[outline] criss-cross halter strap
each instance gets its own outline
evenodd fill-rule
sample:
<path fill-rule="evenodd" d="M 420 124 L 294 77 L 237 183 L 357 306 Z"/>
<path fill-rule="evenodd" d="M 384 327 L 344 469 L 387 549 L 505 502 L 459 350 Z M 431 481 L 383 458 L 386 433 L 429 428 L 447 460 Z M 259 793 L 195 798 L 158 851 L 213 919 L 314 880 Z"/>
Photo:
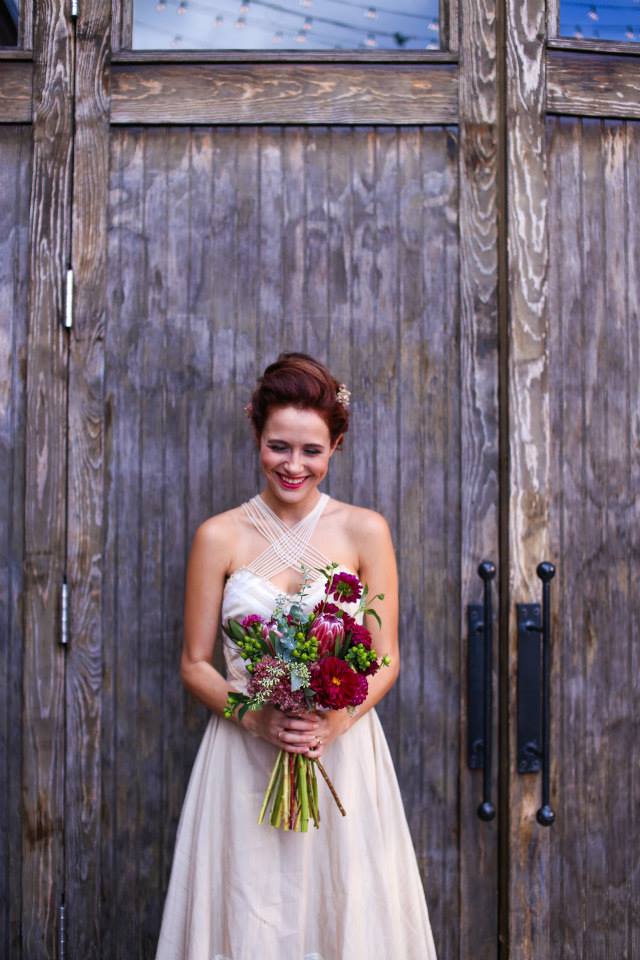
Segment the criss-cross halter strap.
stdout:
<path fill-rule="evenodd" d="M 330 562 L 321 552 L 311 545 L 309 541 L 321 513 L 329 498 L 328 494 L 322 492 L 316 506 L 301 520 L 289 528 L 276 513 L 270 508 L 259 494 L 242 504 L 244 511 L 262 536 L 270 543 L 247 567 L 254 573 L 266 579 L 270 579 L 282 570 L 291 567 L 301 572 L 301 563 L 311 567 L 324 567 Z M 312 571 L 310 581 L 320 578 L 321 574 Z"/>

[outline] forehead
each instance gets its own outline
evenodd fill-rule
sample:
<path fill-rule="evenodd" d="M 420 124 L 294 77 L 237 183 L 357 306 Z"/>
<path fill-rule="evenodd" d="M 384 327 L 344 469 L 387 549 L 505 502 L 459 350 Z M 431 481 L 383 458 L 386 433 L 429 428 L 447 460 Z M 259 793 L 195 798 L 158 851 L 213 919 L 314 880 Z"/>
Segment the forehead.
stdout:
<path fill-rule="evenodd" d="M 300 409 L 292 406 L 271 408 L 264 426 L 263 440 L 280 439 L 292 443 L 306 444 L 311 443 L 328 444 L 330 435 L 328 427 L 325 421 L 317 411 L 310 409 Z"/>

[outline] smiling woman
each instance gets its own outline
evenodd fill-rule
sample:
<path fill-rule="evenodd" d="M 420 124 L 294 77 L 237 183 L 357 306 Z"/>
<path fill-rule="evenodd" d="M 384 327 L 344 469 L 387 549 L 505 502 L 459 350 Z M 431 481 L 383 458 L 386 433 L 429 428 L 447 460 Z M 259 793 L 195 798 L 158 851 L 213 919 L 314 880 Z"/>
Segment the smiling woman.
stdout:
<path fill-rule="evenodd" d="M 252 422 L 265 488 L 240 506 L 208 519 L 196 530 L 187 569 L 181 675 L 186 688 L 213 712 L 196 757 L 180 817 L 156 960 L 241 960 L 255 956 L 293 960 L 437 960 L 422 883 L 391 755 L 375 706 L 395 683 L 399 672 L 398 621 L 398 576 L 391 534 L 385 518 L 377 512 L 339 501 L 319 490 L 335 450 L 342 445 L 349 423 L 349 391 L 320 363 L 304 353 L 284 353 L 265 370 L 245 410 Z M 315 625 L 332 618 L 366 645 L 358 655 L 379 657 L 386 669 L 368 671 L 367 682 L 348 658 L 333 665 L 324 700 L 316 683 L 316 699 L 295 709 L 267 700 L 246 712 L 225 711 L 231 693 L 237 702 L 250 695 L 254 668 L 224 630 L 225 678 L 212 665 L 214 643 L 220 624 L 292 623 L 296 615 Z M 322 805 L 322 828 L 299 834 L 291 824 L 280 831 L 277 803 L 269 824 L 262 822 L 264 788 L 282 756 L 287 769 L 311 769 L 326 753 L 331 766 L 331 792 L 345 803 Z M 323 571 L 335 561 L 353 592 L 337 607 Z M 343 705 L 351 680 L 362 691 L 350 706 Z M 266 657 L 270 671 L 286 661 Z M 306 577 L 300 593 L 300 570 L 304 563 Z M 304 669 L 322 668 L 322 659 Z"/>

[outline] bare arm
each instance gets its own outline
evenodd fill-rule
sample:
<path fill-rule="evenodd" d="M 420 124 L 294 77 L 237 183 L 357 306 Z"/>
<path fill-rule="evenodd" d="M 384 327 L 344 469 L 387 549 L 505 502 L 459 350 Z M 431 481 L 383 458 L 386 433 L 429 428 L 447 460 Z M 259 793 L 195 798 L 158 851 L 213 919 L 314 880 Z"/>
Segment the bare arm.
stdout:
<path fill-rule="evenodd" d="M 192 544 L 186 570 L 184 617 L 184 640 L 180 666 L 181 679 L 186 688 L 212 711 L 222 716 L 229 692 L 235 689 L 211 663 L 219 628 L 225 577 L 228 569 L 228 545 L 235 533 L 230 518 L 219 515 L 206 521 L 197 528 Z M 293 752 L 305 752 L 315 737 L 318 722 L 314 716 L 291 720 L 270 704 L 260 710 L 247 712 L 241 721 L 236 711 L 232 722 L 273 744 Z M 287 735 L 283 736 L 286 723 Z"/>
<path fill-rule="evenodd" d="M 195 532 L 188 560 L 185 582 L 184 617 L 184 639 L 180 665 L 180 676 L 185 688 L 215 713 L 222 716 L 228 693 L 233 687 L 212 664 L 213 653 L 220 624 L 220 612 L 227 565 L 227 540 L 224 520 L 214 516 L 201 524 Z"/>

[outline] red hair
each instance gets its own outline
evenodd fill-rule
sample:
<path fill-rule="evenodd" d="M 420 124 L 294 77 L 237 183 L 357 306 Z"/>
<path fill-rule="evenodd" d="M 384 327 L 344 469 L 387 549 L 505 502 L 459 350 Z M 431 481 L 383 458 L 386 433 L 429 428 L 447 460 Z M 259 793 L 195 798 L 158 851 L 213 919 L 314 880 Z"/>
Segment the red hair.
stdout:
<path fill-rule="evenodd" d="M 251 421 L 257 438 L 261 436 L 267 418 L 272 407 L 292 406 L 316 410 L 325 421 L 329 430 L 331 445 L 342 434 L 348 430 L 349 420 L 348 407 L 336 398 L 340 384 L 323 364 L 306 353 L 298 352 L 283 352 L 274 362 L 267 366 L 262 376 L 258 378 L 258 385 L 254 390 L 250 402 L 245 409 Z M 336 448 L 341 448 L 343 441 L 341 437 Z"/>

